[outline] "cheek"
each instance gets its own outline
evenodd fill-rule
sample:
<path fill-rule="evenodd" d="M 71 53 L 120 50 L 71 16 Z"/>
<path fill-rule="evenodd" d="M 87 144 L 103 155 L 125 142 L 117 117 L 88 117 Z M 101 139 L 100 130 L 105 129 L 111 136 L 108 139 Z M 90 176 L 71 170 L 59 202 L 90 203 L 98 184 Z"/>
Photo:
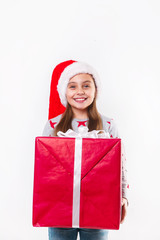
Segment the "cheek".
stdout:
<path fill-rule="evenodd" d="M 72 97 L 73 95 L 73 93 L 68 89 L 66 92 L 66 97 L 67 99 Z"/>
<path fill-rule="evenodd" d="M 95 89 L 91 89 L 89 92 L 90 97 L 94 98 L 95 96 Z"/>

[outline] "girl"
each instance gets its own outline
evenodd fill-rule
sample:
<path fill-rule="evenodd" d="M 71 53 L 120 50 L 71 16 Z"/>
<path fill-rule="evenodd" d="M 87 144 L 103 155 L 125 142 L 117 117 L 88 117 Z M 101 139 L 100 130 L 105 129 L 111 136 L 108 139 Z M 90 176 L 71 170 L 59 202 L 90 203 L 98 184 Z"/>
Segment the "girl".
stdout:
<path fill-rule="evenodd" d="M 69 129 L 73 129 L 74 131 L 78 132 L 78 127 L 83 126 L 87 126 L 89 129 L 89 131 L 96 130 L 100 130 L 104 129 L 107 133 L 108 132 L 111 138 L 119 137 L 117 129 L 114 120 L 103 115 L 98 112 L 96 106 L 96 100 L 99 93 L 99 88 L 100 82 L 99 77 L 95 69 L 89 65 L 83 62 L 79 62 L 74 60 L 68 60 L 57 65 L 53 72 L 50 90 L 49 113 L 48 120 L 43 131 L 43 136 L 57 136 L 57 132 L 60 131 L 65 132 Z M 49 240 L 77 240 L 77 233 L 79 232 L 81 240 L 108 240 L 108 230 L 104 229 L 94 229 L 72 228 L 57 228 L 49 227 L 48 230 L 49 236 Z M 122 209 L 121 224 L 124 221 L 126 214 L 128 204 L 127 195 L 127 190 L 128 186 L 127 182 L 125 164 L 126 159 L 125 158 L 124 152 L 122 152 Z"/>

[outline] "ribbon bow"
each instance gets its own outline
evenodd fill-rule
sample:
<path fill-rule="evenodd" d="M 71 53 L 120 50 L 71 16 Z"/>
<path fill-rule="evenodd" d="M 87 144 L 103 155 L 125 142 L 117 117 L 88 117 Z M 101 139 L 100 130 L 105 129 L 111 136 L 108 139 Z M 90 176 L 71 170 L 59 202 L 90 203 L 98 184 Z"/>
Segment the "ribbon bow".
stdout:
<path fill-rule="evenodd" d="M 67 130 L 65 133 L 61 131 L 58 131 L 57 136 L 62 137 L 71 137 L 80 138 L 78 137 L 83 138 L 110 138 L 110 137 L 109 133 L 107 133 L 103 130 L 94 130 L 89 132 L 88 130 L 89 130 L 87 126 L 80 126 L 78 129 L 78 133 L 76 132 L 71 129 Z M 101 132 L 103 133 L 100 133 Z"/>

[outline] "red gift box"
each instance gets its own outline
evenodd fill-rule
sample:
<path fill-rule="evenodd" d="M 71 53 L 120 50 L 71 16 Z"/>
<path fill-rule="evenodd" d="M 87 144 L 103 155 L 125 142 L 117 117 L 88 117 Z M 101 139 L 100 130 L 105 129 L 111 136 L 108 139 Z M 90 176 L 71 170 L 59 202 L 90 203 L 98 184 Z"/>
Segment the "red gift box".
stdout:
<path fill-rule="evenodd" d="M 81 151 L 76 138 L 58 137 L 36 137 L 35 142 L 35 156 L 34 175 L 33 198 L 33 217 L 32 222 L 34 227 L 74 227 L 98 229 L 119 229 L 121 214 L 121 199 L 122 195 L 121 182 L 121 139 L 117 138 L 106 139 L 102 138 L 81 138 Z M 79 181 L 79 191 L 77 187 L 77 181 Z M 75 163 L 78 153 L 79 160 Z M 80 174 L 76 172 L 80 170 Z"/>

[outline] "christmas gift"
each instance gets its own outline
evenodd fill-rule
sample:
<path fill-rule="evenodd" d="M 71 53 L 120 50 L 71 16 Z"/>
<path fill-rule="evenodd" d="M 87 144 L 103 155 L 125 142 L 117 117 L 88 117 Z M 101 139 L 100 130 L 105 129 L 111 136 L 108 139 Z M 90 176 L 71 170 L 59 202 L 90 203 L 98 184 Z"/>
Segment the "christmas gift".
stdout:
<path fill-rule="evenodd" d="M 95 131 L 90 132 L 91 136 L 86 135 L 82 133 L 74 135 L 73 131 L 69 129 L 68 134 L 69 135 L 59 132 L 59 137 L 35 137 L 35 156 L 34 175 L 33 198 L 33 217 L 32 222 L 34 227 L 73 227 L 99 229 L 119 229 L 121 213 L 121 196 L 122 192 L 121 187 L 121 138 L 94 138 L 95 134 Z"/>

